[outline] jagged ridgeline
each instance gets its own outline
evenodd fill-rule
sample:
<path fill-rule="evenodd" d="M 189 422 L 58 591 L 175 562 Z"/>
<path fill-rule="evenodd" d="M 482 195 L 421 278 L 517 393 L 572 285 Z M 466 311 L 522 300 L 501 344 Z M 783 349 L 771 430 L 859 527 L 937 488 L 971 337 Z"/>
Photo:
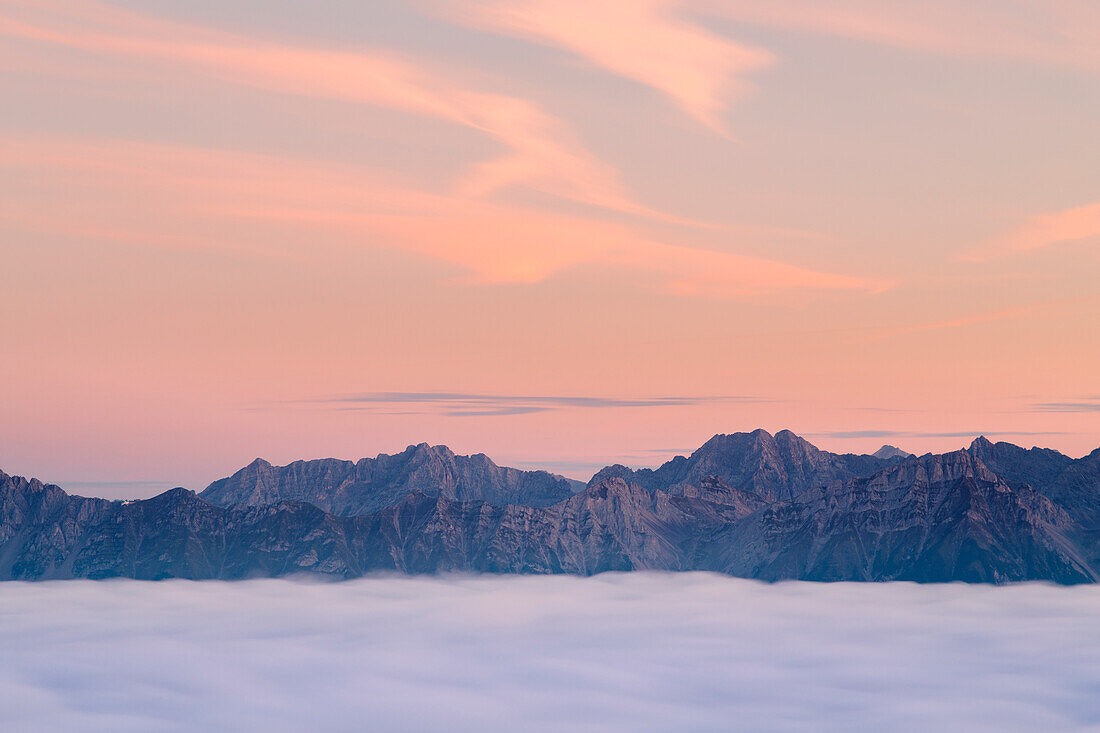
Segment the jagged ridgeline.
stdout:
<path fill-rule="evenodd" d="M 748 578 L 838 581 L 1096 582 L 1100 568 L 1100 449 L 1078 460 L 1054 451 L 977 439 L 967 450 L 916 457 L 889 445 L 871 455 L 839 455 L 820 450 L 787 430 L 774 435 L 759 430 L 714 437 L 688 457 L 678 457 L 655 469 L 604 468 L 586 485 L 550 473 L 499 467 L 484 455 L 457 456 L 444 446 L 416 445 L 400 453 L 352 462 L 329 459 L 297 462 L 280 467 L 258 460 L 200 493 L 177 488 L 150 499 L 124 502 L 74 496 L 57 487 L 0 473 L 0 578 L 32 580 L 60 578 L 249 578 L 311 573 L 343 578 L 374 572 L 429 573 L 448 571 L 590 574 L 614 570 L 710 570 Z"/>

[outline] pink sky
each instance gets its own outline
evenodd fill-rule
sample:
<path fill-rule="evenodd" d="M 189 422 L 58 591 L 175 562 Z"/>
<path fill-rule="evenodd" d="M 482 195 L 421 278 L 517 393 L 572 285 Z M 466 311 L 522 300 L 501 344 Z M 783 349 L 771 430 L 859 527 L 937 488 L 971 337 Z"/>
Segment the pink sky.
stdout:
<path fill-rule="evenodd" d="M 914 452 L 956 448 L 977 434 L 1081 455 L 1100 444 L 1100 10 L 1083 0 L 942 2 L 674 0 L 416 0 L 388 3 L 323 3 L 0 0 L 0 468 L 107 495 L 150 494 L 167 484 L 199 489 L 260 455 L 274 462 L 326 456 L 357 459 L 424 441 L 583 478 L 607 462 L 652 466 L 718 432 L 789 428 L 829 450 L 865 453 L 889 442 Z"/>

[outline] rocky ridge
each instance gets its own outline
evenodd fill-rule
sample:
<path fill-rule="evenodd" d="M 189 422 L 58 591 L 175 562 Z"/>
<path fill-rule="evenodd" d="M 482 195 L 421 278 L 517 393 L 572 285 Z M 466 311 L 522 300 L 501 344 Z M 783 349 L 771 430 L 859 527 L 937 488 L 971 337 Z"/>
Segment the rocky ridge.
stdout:
<path fill-rule="evenodd" d="M 298 461 L 285 466 L 275 466 L 259 458 L 229 477 L 214 482 L 199 495 L 216 506 L 256 506 L 272 504 L 282 500 L 308 501 L 330 513 L 345 516 L 366 514 L 396 503 L 413 491 L 460 500 L 479 500 L 501 505 L 516 504 L 548 506 L 568 498 L 583 487 L 583 483 L 543 471 L 526 471 L 497 465 L 484 454 L 457 456 L 449 448 L 421 443 L 394 455 L 381 454 L 374 458 L 364 458 L 356 462 L 333 459 Z"/>
<path fill-rule="evenodd" d="M 1100 527 L 1096 520 L 1100 486 L 1100 451 L 1076 461 L 1057 453 L 977 440 L 966 450 L 916 457 L 839 456 L 820 451 L 796 435 L 758 432 L 715 437 L 696 452 L 648 472 L 608 466 L 582 490 L 546 506 L 508 502 L 500 492 L 470 498 L 470 484 L 414 485 L 386 506 L 352 514 L 342 497 L 358 496 L 349 477 L 431 476 L 412 455 L 402 461 L 412 469 L 357 473 L 359 464 L 298 466 L 289 472 L 298 484 L 271 482 L 280 473 L 253 463 L 257 481 L 246 475 L 234 485 L 253 487 L 242 502 L 223 506 L 179 488 L 146 500 L 123 502 L 72 496 L 57 487 L 0 473 L 0 578 L 248 578 L 310 573 L 349 578 L 371 572 L 430 573 L 444 571 L 589 574 L 611 570 L 708 570 L 768 580 L 888 580 L 992 582 L 1043 580 L 1069 584 L 1097 581 L 1100 564 Z M 339 513 L 281 494 L 289 484 L 303 492 L 308 480 L 319 480 Z M 388 479 L 375 485 L 403 485 Z"/>

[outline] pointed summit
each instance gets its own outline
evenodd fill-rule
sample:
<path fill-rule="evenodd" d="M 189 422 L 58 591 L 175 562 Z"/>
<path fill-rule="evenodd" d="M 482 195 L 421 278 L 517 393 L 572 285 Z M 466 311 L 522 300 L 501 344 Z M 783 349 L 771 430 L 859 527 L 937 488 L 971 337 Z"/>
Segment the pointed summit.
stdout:
<path fill-rule="evenodd" d="M 969 449 L 972 453 L 979 454 L 992 448 L 995 445 L 983 435 L 980 435 L 972 441 Z"/>
<path fill-rule="evenodd" d="M 888 460 L 898 458 L 911 458 L 915 455 L 889 444 L 884 444 L 881 448 L 874 452 L 872 456 L 879 459 Z"/>

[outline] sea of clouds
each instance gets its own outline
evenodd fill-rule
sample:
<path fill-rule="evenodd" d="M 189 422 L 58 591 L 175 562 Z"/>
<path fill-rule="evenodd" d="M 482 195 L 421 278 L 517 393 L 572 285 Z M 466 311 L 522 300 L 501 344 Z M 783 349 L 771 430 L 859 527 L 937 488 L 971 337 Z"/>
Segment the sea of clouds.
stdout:
<path fill-rule="evenodd" d="M 236 582 L 74 581 L 0 584 L 0 729 L 15 731 L 491 731 L 966 730 L 1080 730 L 1100 726 L 1100 587 L 1067 588 L 1036 584 L 1001 587 L 955 585 L 762 583 L 702 573 L 636 574 L 571 577 L 382 577 L 335 583 L 271 580 Z"/>

